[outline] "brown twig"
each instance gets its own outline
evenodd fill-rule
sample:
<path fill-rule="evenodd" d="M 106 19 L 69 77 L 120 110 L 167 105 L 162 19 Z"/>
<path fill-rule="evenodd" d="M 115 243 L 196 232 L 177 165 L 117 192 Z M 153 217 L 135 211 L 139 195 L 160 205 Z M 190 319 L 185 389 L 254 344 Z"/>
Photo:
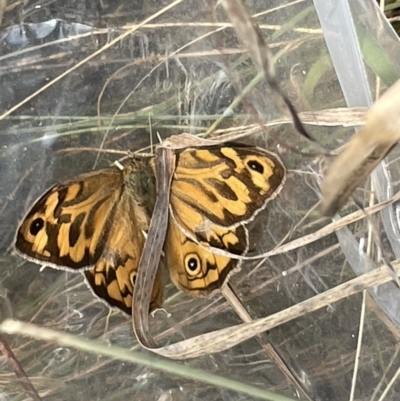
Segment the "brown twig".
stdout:
<path fill-rule="evenodd" d="M 4 337 L 0 335 L 0 350 L 6 359 L 9 365 L 14 372 L 18 379 L 18 380 L 25 391 L 34 401 L 42 401 L 42 399 L 37 392 L 29 378 L 27 376 L 23 368 L 17 359 L 12 350 L 9 346 L 7 341 Z"/>

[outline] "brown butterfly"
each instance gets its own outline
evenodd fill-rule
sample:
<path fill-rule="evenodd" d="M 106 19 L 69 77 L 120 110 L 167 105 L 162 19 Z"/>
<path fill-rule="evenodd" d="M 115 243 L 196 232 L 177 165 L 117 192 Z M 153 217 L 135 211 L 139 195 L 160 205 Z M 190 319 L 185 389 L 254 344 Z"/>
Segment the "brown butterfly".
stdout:
<path fill-rule="evenodd" d="M 132 158 L 122 170 L 116 166 L 81 175 L 71 180 L 55 185 L 42 195 L 25 217 L 17 232 L 16 249 L 20 255 L 30 260 L 57 268 L 83 272 L 93 292 L 108 304 L 131 315 L 133 287 L 155 199 L 155 183 L 152 159 L 138 159 Z M 276 155 L 264 149 L 235 143 L 224 144 L 202 148 L 187 148 L 178 152 L 175 171 L 171 186 L 169 226 L 164 246 L 165 262 L 175 285 L 187 294 L 194 296 L 205 296 L 220 288 L 229 275 L 240 267 L 240 260 L 231 257 L 248 253 L 248 234 L 245 225 L 252 220 L 281 189 L 285 179 L 285 167 Z M 163 285 L 160 267 L 152 293 L 150 311 L 162 306 Z"/>

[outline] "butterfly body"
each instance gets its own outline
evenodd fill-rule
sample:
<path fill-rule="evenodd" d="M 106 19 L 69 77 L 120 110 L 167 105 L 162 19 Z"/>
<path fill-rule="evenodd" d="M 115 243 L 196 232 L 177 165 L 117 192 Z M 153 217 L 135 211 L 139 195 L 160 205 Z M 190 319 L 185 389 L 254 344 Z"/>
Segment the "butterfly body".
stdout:
<path fill-rule="evenodd" d="M 83 272 L 89 285 L 95 294 L 110 305 L 131 314 L 133 286 L 145 240 L 156 196 L 153 163 L 151 159 L 138 160 L 132 159 L 122 170 L 113 167 L 86 174 L 53 186 L 37 201 L 25 217 L 17 233 L 16 246 L 18 253 L 28 259 L 58 268 Z M 245 226 L 280 190 L 285 179 L 285 169 L 277 156 L 263 149 L 239 144 L 227 144 L 202 148 L 188 148 L 178 152 L 175 173 L 171 184 L 169 225 L 164 247 L 164 261 L 176 286 L 192 296 L 206 296 L 220 288 L 229 275 L 240 267 L 240 262 L 234 255 L 243 256 L 248 252 L 248 234 Z M 163 287 L 160 267 L 152 292 L 150 311 L 161 306 Z"/>

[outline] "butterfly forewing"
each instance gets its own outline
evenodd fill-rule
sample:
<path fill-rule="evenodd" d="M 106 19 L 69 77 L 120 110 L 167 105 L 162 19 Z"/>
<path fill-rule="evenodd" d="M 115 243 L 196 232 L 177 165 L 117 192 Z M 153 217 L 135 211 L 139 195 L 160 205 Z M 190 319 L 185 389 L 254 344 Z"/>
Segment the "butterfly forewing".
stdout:
<path fill-rule="evenodd" d="M 77 269 L 93 266 L 99 258 L 106 242 L 110 224 L 115 214 L 122 191 L 122 173 L 117 169 L 111 168 L 79 176 L 75 179 L 54 186 L 41 197 L 25 217 L 18 231 L 16 241 L 16 248 L 25 257 L 44 262 L 53 266 Z"/>
<path fill-rule="evenodd" d="M 282 163 L 276 155 L 263 149 L 235 144 L 234 147 L 226 146 L 218 148 L 196 149 L 187 149 L 178 155 L 178 160 L 171 191 L 171 204 L 174 211 L 181 216 L 182 221 L 187 221 L 196 228 L 207 220 L 214 224 L 228 227 L 245 223 L 253 219 L 257 212 L 264 208 L 267 201 L 275 196 L 279 192 L 285 178 L 285 169 Z"/>

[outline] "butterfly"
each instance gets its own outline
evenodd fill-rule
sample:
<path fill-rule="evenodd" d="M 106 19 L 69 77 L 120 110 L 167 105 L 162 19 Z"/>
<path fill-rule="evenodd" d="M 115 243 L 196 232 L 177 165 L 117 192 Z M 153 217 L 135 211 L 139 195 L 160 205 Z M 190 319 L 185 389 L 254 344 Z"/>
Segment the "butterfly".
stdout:
<path fill-rule="evenodd" d="M 95 295 L 112 307 L 131 315 L 133 288 L 156 196 L 156 189 L 153 159 L 132 157 L 122 169 L 115 166 L 80 175 L 72 179 L 53 186 L 38 199 L 23 220 L 17 232 L 15 246 L 18 254 L 29 260 L 56 268 L 82 272 L 89 286 Z M 281 189 L 286 177 L 285 168 L 277 155 L 262 148 L 235 143 L 227 143 L 222 145 L 187 148 L 176 152 L 176 164 L 170 191 L 169 220 L 162 264 L 167 266 L 172 282 L 182 291 L 192 296 L 204 297 L 219 289 L 232 273 L 240 268 L 241 260 L 234 257 L 247 255 L 249 245 L 247 225 Z M 159 266 L 151 297 L 150 311 L 161 307 L 163 294 L 162 266 Z"/>

